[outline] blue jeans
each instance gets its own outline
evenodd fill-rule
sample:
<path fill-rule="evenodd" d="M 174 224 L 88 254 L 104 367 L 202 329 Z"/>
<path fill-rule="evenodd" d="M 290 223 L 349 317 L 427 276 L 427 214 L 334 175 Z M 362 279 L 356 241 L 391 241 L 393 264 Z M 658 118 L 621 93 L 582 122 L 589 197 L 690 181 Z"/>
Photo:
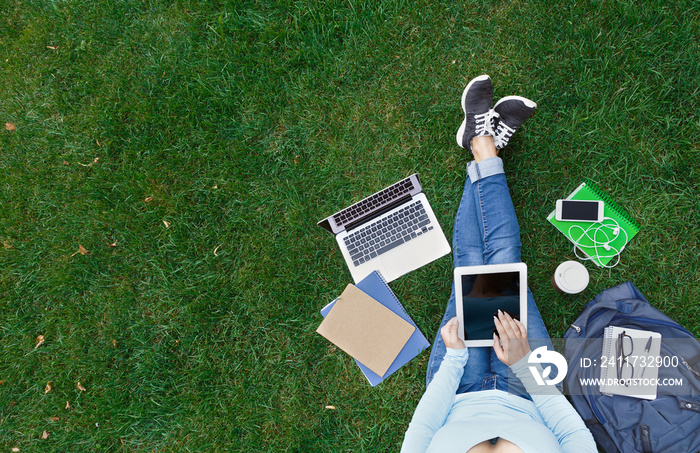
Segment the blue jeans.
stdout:
<path fill-rule="evenodd" d="M 467 168 L 468 173 L 462 197 L 455 220 L 453 234 L 454 267 L 521 262 L 520 230 L 508 189 L 501 159 L 494 156 L 479 163 L 470 162 Z M 471 347 L 469 351 L 469 357 L 457 393 L 493 389 L 508 391 L 529 398 L 522 384 L 497 357 L 492 347 Z M 544 345 L 553 350 L 552 343 L 531 292 L 528 287 L 527 328 L 531 350 Z M 426 381 L 428 385 L 439 368 L 446 351 L 445 345 L 438 329 L 429 360 Z M 454 284 L 440 328 L 456 316 Z"/>

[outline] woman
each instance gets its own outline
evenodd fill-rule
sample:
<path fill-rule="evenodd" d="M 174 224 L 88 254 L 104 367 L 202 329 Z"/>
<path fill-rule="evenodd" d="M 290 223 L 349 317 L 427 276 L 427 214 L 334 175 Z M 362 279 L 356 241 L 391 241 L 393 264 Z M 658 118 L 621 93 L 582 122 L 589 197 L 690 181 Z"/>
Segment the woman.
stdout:
<path fill-rule="evenodd" d="M 427 372 L 427 389 L 420 401 L 405 436 L 401 452 L 537 452 L 596 452 L 595 441 L 580 417 L 562 394 L 551 386 L 545 390 L 537 385 L 528 367 L 531 344 L 553 346 L 530 291 L 528 290 L 528 333 L 521 322 L 500 311 L 493 321 L 499 337 L 494 333 L 493 348 L 467 348 L 458 337 L 454 287 L 442 324 L 433 346 Z M 493 88 L 489 76 L 483 75 L 472 80 L 465 89 L 462 98 L 465 118 L 457 134 L 457 144 L 471 150 L 475 159 L 467 165 L 467 178 L 454 226 L 453 249 L 455 266 L 463 266 L 520 262 L 520 232 L 498 151 L 506 146 L 512 135 L 534 111 L 536 104 L 524 98 L 513 96 L 501 99 L 492 109 Z"/>

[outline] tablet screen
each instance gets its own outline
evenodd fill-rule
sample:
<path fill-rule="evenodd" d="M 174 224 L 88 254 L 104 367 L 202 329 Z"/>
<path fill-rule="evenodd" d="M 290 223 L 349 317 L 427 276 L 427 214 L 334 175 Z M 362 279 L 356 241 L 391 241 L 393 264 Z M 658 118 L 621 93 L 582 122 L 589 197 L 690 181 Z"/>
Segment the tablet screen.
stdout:
<path fill-rule="evenodd" d="M 520 319 L 520 272 L 498 272 L 473 275 L 461 275 L 462 305 L 464 336 L 464 340 L 492 340 L 495 327 L 493 318 L 499 309 L 510 314 L 515 319 Z"/>

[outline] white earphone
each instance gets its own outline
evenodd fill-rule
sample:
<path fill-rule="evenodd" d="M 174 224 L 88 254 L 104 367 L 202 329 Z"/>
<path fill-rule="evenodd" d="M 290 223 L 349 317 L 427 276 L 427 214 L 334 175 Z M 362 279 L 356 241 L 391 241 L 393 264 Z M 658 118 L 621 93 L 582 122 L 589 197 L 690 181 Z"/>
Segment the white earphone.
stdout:
<path fill-rule="evenodd" d="M 579 225 L 572 225 L 568 230 L 569 236 L 574 243 L 574 252 L 577 258 L 581 260 L 595 260 L 599 261 L 605 258 L 617 258 L 613 265 L 604 265 L 601 267 L 610 268 L 614 267 L 620 262 L 620 255 L 628 241 L 628 237 L 626 231 L 620 227 L 616 220 L 609 217 L 604 217 L 602 221 L 593 223 L 585 229 Z M 619 250 L 610 244 L 621 238 L 621 233 L 624 234 L 624 241 L 620 241 L 623 245 Z M 579 256 L 578 249 L 585 253 L 588 256 Z M 583 241 L 587 243 L 584 245 L 580 244 Z M 579 230 L 581 234 L 576 234 Z"/>

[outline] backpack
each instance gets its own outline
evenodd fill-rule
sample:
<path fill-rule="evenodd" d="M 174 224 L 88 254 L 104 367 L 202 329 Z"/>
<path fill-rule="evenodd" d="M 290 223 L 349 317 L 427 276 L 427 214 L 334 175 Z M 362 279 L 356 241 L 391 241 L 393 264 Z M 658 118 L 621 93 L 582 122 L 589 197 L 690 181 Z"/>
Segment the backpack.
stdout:
<path fill-rule="evenodd" d="M 690 332 L 652 306 L 631 282 L 626 283 L 607 289 L 586 305 L 580 315 L 565 334 L 565 356 L 569 367 L 564 383 L 573 405 L 590 430 L 601 450 L 608 453 L 619 452 L 655 453 L 660 452 L 700 452 L 700 344 Z M 649 400 L 619 395 L 601 395 L 598 386 L 583 386 L 579 378 L 599 378 L 603 330 L 610 325 L 658 332 L 662 335 L 661 346 L 661 361 L 666 364 L 677 363 L 677 366 L 660 366 L 658 378 L 683 379 L 682 387 L 657 386 L 657 399 Z"/>

